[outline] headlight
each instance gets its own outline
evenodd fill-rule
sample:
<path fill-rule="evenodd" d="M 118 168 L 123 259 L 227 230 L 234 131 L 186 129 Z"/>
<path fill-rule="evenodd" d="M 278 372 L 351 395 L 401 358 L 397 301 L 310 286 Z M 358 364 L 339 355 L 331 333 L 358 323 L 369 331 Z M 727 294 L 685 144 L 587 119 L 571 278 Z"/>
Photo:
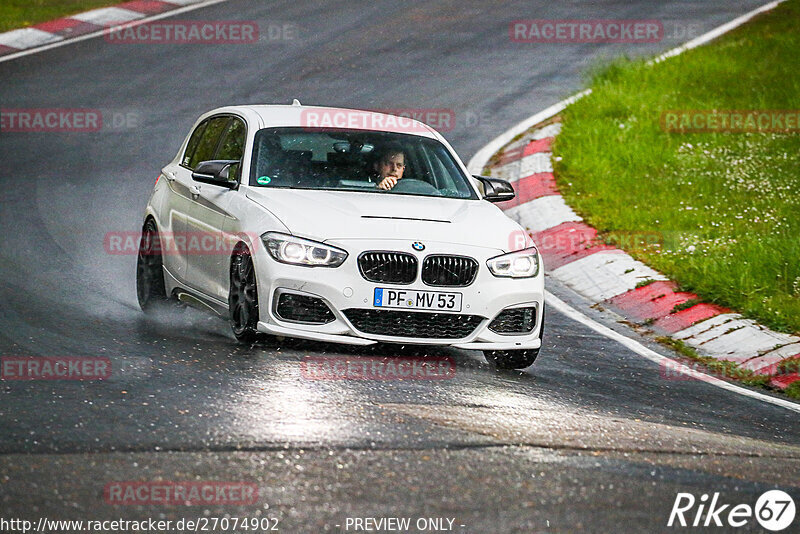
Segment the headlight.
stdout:
<path fill-rule="evenodd" d="M 533 277 L 537 275 L 539 271 L 539 264 L 538 251 L 534 246 L 526 249 L 506 254 L 487 260 L 487 265 L 491 273 L 495 276 L 500 277 L 523 278 Z"/>
<path fill-rule="evenodd" d="M 346 251 L 317 242 L 276 232 L 266 232 L 261 238 L 269 254 L 277 261 L 288 264 L 308 266 L 331 267 L 337 267 L 342 264 L 348 255 Z"/>

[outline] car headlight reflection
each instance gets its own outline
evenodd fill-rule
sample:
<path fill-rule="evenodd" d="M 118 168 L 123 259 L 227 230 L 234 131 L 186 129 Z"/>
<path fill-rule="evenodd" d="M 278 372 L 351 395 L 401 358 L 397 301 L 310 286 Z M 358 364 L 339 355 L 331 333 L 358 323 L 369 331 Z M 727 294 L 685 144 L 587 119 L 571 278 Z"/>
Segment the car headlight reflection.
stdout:
<path fill-rule="evenodd" d="M 539 262 L 538 251 L 534 246 L 526 249 L 506 254 L 487 260 L 487 265 L 491 273 L 495 276 L 499 277 L 522 278 L 527 278 L 536 276 L 539 271 Z"/>
<path fill-rule="evenodd" d="M 331 267 L 337 267 L 343 263 L 347 256 L 347 252 L 341 249 L 310 240 L 276 232 L 269 232 L 260 236 L 269 254 L 277 261 L 288 264 L 308 266 Z"/>

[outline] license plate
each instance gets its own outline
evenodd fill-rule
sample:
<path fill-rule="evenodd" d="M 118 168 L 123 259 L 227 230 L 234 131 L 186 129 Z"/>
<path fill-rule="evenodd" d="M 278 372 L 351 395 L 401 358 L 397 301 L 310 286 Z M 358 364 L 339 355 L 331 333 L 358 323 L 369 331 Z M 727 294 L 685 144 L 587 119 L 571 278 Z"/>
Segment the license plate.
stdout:
<path fill-rule="evenodd" d="M 461 311 L 462 303 L 462 294 L 458 293 L 423 291 L 390 289 L 386 288 L 375 288 L 374 293 L 373 303 L 375 307 L 389 308 L 418 309 L 457 312 Z"/>

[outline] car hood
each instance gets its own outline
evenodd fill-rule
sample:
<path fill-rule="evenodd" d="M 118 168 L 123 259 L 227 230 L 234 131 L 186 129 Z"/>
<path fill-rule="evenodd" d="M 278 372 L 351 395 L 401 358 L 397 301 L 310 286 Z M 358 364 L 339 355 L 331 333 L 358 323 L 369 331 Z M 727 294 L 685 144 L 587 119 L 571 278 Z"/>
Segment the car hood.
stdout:
<path fill-rule="evenodd" d="M 393 239 L 426 240 L 485 247 L 505 251 L 510 250 L 519 237 L 521 227 L 502 213 L 500 209 L 486 201 L 357 192 L 266 188 L 247 190 L 246 196 L 273 214 L 295 235 L 322 241 L 352 239 Z"/>

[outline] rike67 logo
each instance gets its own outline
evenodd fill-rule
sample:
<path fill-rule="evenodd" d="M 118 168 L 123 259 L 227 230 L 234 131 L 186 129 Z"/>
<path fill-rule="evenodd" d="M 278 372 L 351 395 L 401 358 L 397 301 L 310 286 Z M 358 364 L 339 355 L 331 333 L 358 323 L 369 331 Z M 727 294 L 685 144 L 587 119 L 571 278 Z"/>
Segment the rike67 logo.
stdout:
<path fill-rule="evenodd" d="M 753 508 L 748 504 L 738 504 L 722 503 L 718 492 L 713 493 L 710 499 L 708 494 L 703 494 L 698 500 L 692 493 L 678 493 L 675 500 L 667 523 L 668 527 L 676 526 L 685 527 L 725 527 L 738 528 L 747 525 L 754 517 L 761 527 L 769 531 L 781 531 L 789 527 L 794 520 L 796 512 L 795 503 L 791 496 L 780 490 L 770 490 L 759 496 Z"/>

